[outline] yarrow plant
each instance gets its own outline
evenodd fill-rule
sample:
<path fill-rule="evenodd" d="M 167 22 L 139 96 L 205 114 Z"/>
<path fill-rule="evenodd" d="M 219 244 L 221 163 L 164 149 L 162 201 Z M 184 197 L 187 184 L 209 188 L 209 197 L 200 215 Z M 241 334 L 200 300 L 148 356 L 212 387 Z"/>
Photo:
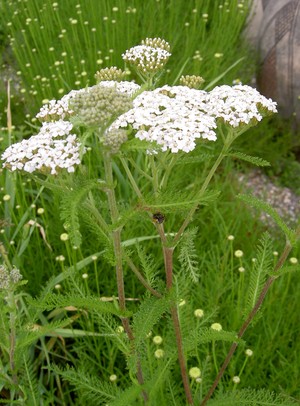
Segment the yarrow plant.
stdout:
<path fill-rule="evenodd" d="M 179 311 L 184 303 L 176 292 L 174 280 L 174 253 L 181 248 L 179 260 L 182 267 L 190 270 L 194 282 L 199 281 L 192 255 L 194 232 L 188 228 L 200 204 L 217 199 L 218 193 L 208 189 L 216 171 L 224 158 L 231 155 L 256 163 L 261 161 L 232 150 L 231 146 L 240 135 L 267 116 L 276 112 L 276 103 L 260 94 L 256 89 L 246 85 L 218 86 L 210 91 L 198 90 L 204 80 L 200 77 L 190 76 L 181 77 L 180 85 L 158 85 L 161 74 L 171 54 L 169 44 L 161 38 L 147 38 L 140 44 L 123 53 L 123 61 L 138 74 L 142 81 L 141 85 L 134 82 L 124 80 L 128 72 L 115 67 L 103 69 L 96 73 L 96 85 L 68 93 L 59 100 L 52 100 L 42 107 L 36 117 L 43 122 L 38 134 L 8 147 L 2 155 L 3 167 L 11 171 L 22 171 L 40 175 L 34 178 L 45 186 L 52 184 L 49 179 L 41 176 L 54 176 L 63 186 L 64 170 L 70 174 L 63 194 L 61 215 L 67 235 L 67 240 L 77 247 L 82 243 L 79 218 L 79 206 L 83 205 L 97 224 L 105 244 L 106 253 L 110 263 L 115 269 L 118 298 L 118 314 L 122 324 L 116 334 L 126 334 L 129 343 L 124 343 L 131 378 L 138 381 L 138 389 L 132 396 L 140 396 L 146 404 L 156 395 L 152 388 L 160 375 L 148 376 L 145 355 L 146 340 L 151 330 L 165 312 L 170 312 L 174 332 L 177 354 L 159 348 L 152 352 L 157 361 L 173 363 L 177 358 L 187 403 L 194 404 L 199 399 L 192 391 L 189 377 L 201 384 L 206 378 L 198 367 L 187 367 L 193 365 L 183 344 L 189 345 L 182 333 Z M 136 265 L 132 252 L 128 251 L 122 240 L 122 233 L 125 228 L 130 228 L 130 219 L 140 215 L 153 227 L 155 234 L 152 239 L 158 238 L 161 245 L 165 274 L 164 282 L 154 283 L 140 271 L 144 259 L 141 249 L 137 248 L 141 264 Z M 260 306 L 268 289 L 261 286 L 250 310 L 250 315 L 238 334 L 225 331 L 219 323 L 208 324 L 203 331 L 207 340 L 214 342 L 221 339 L 232 341 L 234 348 L 227 358 L 211 389 L 201 404 L 205 404 L 213 393 L 237 345 Z M 219 154 L 209 158 L 212 162 L 203 179 L 199 179 L 179 193 L 172 189 L 172 171 L 182 170 L 182 166 L 191 160 L 201 161 L 201 155 L 206 156 L 211 143 L 218 144 Z M 147 292 L 145 301 L 131 318 L 127 308 L 124 281 L 124 268 L 125 264 L 132 270 Z M 131 187 L 134 198 L 128 204 L 128 210 L 124 211 L 124 200 L 118 187 L 116 173 L 123 173 Z M 87 179 L 89 153 L 96 158 L 99 170 L 95 179 Z M 205 317 L 203 309 L 195 309 L 193 317 L 198 324 Z M 102 197 L 106 195 L 108 210 L 101 204 L 97 206 L 99 190 Z M 153 343 L 158 346 L 166 341 L 159 336 L 154 336 Z M 177 222 L 168 225 L 168 213 L 174 213 Z M 203 338 L 196 329 L 194 346 Z M 289 245 L 279 262 L 281 267 L 289 251 Z M 84 273 L 81 278 L 87 279 L 88 274 Z"/>

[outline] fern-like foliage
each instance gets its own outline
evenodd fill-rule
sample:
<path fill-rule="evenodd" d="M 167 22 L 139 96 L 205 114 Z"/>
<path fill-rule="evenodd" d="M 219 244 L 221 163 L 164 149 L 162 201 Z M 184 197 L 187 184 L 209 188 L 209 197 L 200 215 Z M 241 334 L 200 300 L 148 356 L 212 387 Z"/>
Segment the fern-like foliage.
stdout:
<path fill-rule="evenodd" d="M 26 392 L 26 397 L 27 403 L 33 406 L 39 406 L 41 400 L 40 395 L 41 391 L 39 390 L 39 386 L 33 364 L 25 354 L 23 354 L 23 363 L 22 386 L 22 390 Z"/>
<path fill-rule="evenodd" d="M 277 269 L 276 273 L 271 271 L 269 274 L 270 276 L 277 277 L 284 275 L 291 272 L 299 272 L 300 270 L 300 265 L 288 265 L 284 266 L 278 270 Z"/>
<path fill-rule="evenodd" d="M 211 160 L 215 155 L 211 153 L 203 153 L 196 156 L 186 156 L 186 154 L 182 156 L 176 161 L 176 165 L 191 164 L 197 164 Z"/>
<path fill-rule="evenodd" d="M 85 309 L 91 311 L 95 311 L 104 314 L 111 314 L 124 317 L 128 317 L 132 314 L 128 311 L 125 313 L 116 308 L 114 304 L 102 301 L 98 297 L 92 296 L 88 296 L 84 297 L 75 295 L 59 295 L 50 293 L 40 300 L 38 299 L 30 299 L 30 303 L 34 306 L 41 309 L 46 310 L 50 310 L 54 308 L 63 308 L 69 306 L 74 306 L 80 309 Z"/>
<path fill-rule="evenodd" d="M 297 404 L 295 401 L 282 395 L 278 395 L 273 392 L 268 391 L 264 389 L 257 390 L 251 389 L 242 389 L 244 390 L 239 390 L 218 394 L 215 399 L 208 401 L 208 406 L 276 406 L 280 405 L 285 406 L 293 406 Z"/>
<path fill-rule="evenodd" d="M 19 330 L 17 343 L 16 350 L 16 356 L 22 356 L 25 347 L 29 346 L 48 333 L 52 332 L 59 328 L 63 328 L 68 325 L 72 323 L 72 319 L 64 318 L 66 319 L 59 320 L 43 325 L 28 325 Z"/>
<path fill-rule="evenodd" d="M 271 271 L 273 267 L 272 242 L 270 235 L 266 231 L 263 235 L 259 243 L 257 248 L 256 255 L 257 261 L 253 265 L 253 269 L 251 272 L 246 303 L 244 311 L 245 316 L 247 316 L 253 308 L 256 303 L 259 296 L 265 283 L 266 279 L 268 275 Z"/>
<path fill-rule="evenodd" d="M 197 346 L 215 341 L 222 341 L 234 343 L 235 342 L 240 343 L 244 343 L 244 341 L 238 338 L 236 333 L 223 330 L 219 331 L 214 330 L 210 328 L 202 328 L 198 329 L 192 330 L 189 336 L 184 338 L 184 345 L 185 351 L 190 352 L 194 351 Z"/>
<path fill-rule="evenodd" d="M 213 190 L 208 190 L 200 197 L 185 190 L 181 191 L 174 192 L 174 190 L 168 190 L 161 192 L 154 197 L 153 194 L 146 196 L 145 200 L 146 202 L 141 208 L 142 210 L 146 210 L 150 211 L 154 213 L 158 211 L 162 211 L 164 213 L 176 212 L 180 212 L 188 210 L 197 204 L 200 205 L 207 205 L 216 200 L 219 196 L 220 192 Z"/>
<path fill-rule="evenodd" d="M 151 331 L 153 327 L 159 320 L 162 316 L 168 309 L 170 305 L 170 297 L 164 297 L 159 299 L 151 297 L 144 300 L 139 309 L 133 316 L 133 322 L 132 324 L 133 334 L 135 338 L 135 349 L 129 357 L 128 361 L 128 365 L 130 369 L 133 373 L 136 373 L 137 362 L 139 357 L 143 355 L 143 345 L 147 337 L 147 334 Z"/>
<path fill-rule="evenodd" d="M 270 215 L 270 216 L 278 226 L 281 229 L 292 245 L 296 245 L 295 244 L 297 240 L 296 236 L 295 231 L 290 229 L 280 216 L 278 213 L 272 206 L 265 202 L 251 195 L 241 194 L 240 193 L 237 197 L 241 200 L 248 204 L 252 207 L 259 209 L 265 212 Z"/>
<path fill-rule="evenodd" d="M 120 394 L 115 400 L 108 403 L 108 406 L 124 406 L 135 405 L 134 401 L 136 401 L 142 390 L 141 386 L 136 385 L 132 385 L 120 393 Z"/>
<path fill-rule="evenodd" d="M 62 369 L 57 366 L 52 366 L 51 370 L 62 377 L 63 380 L 71 383 L 76 389 L 76 394 L 78 398 L 78 404 L 85 405 L 91 404 L 95 406 L 101 406 L 118 398 L 121 392 L 115 385 L 112 385 L 107 382 L 100 381 L 98 378 L 87 373 L 81 369 L 75 370 L 74 368 L 70 368 Z"/>
<path fill-rule="evenodd" d="M 156 283 L 155 283 L 157 275 L 157 267 L 156 262 L 152 255 L 145 251 L 147 250 L 139 244 L 137 244 L 137 251 L 140 262 L 143 272 L 146 277 L 146 279 L 151 286 L 154 287 L 156 286 Z"/>
<path fill-rule="evenodd" d="M 270 163 L 267 161 L 259 157 L 256 157 L 248 155 L 238 151 L 232 151 L 226 155 L 235 158 L 251 163 L 256 166 L 261 167 L 265 167 L 270 166 Z"/>
<path fill-rule="evenodd" d="M 91 180 L 81 179 L 75 183 L 71 187 L 64 191 L 64 193 L 61 197 L 61 210 L 60 215 L 61 219 L 64 223 L 64 228 L 68 233 L 72 244 L 76 246 L 80 246 L 82 241 L 82 237 L 80 231 L 80 227 L 78 211 L 80 205 L 84 200 L 88 194 L 92 189 L 100 189 L 104 187 L 104 182 L 100 182 L 97 180 Z"/>
<path fill-rule="evenodd" d="M 180 262 L 182 269 L 183 273 L 187 274 L 194 283 L 197 283 L 199 280 L 199 273 L 198 275 L 199 270 L 198 265 L 199 267 L 197 252 L 194 242 L 197 235 L 198 229 L 197 227 L 189 229 L 185 232 L 181 241 L 180 248 L 180 252 L 178 258 Z"/>

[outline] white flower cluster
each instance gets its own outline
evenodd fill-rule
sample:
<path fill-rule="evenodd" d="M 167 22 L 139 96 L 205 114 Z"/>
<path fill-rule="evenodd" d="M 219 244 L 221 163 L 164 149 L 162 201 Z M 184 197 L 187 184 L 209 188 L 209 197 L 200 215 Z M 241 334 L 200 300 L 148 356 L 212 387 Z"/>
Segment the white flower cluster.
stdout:
<path fill-rule="evenodd" d="M 171 54 L 167 50 L 160 48 L 150 46 L 146 45 L 138 45 L 127 50 L 122 56 L 123 60 L 133 65 L 144 74 L 150 73 L 154 73 L 162 69 L 167 61 Z"/>
<path fill-rule="evenodd" d="M 154 141 L 161 146 L 162 151 L 169 149 L 174 153 L 179 151 L 190 152 L 196 147 L 195 139 L 202 138 L 214 141 L 216 138 L 215 130 L 216 126 L 215 119 L 207 114 L 200 108 L 206 105 L 205 101 L 206 93 L 182 86 L 173 87 L 165 86 L 152 91 L 146 91 L 142 93 L 133 100 L 133 108 L 121 116 L 112 124 L 111 129 L 126 128 L 129 124 L 136 132 L 136 138 L 152 142 Z"/>
<path fill-rule="evenodd" d="M 264 97 L 255 89 L 246 85 L 238 85 L 231 87 L 232 86 L 222 85 L 214 88 L 209 94 L 209 103 L 211 107 L 211 113 L 217 118 L 221 118 L 228 124 L 233 127 L 237 127 L 243 124 L 249 124 L 252 119 L 260 121 L 266 113 L 277 112 L 276 103 L 271 100 Z"/>
<path fill-rule="evenodd" d="M 162 151 L 170 150 L 174 153 L 179 151 L 190 152 L 195 148 L 197 139 L 201 138 L 216 141 L 217 118 L 221 118 L 232 127 L 248 124 L 254 119 L 260 121 L 264 115 L 276 111 L 276 103 L 260 94 L 257 90 L 247 86 L 238 85 L 233 87 L 225 86 L 216 87 L 213 91 L 209 92 L 193 89 L 186 86 L 166 86 L 151 91 L 146 91 L 137 96 L 133 101 L 133 108 L 118 118 L 110 127 L 109 131 L 130 126 L 136 131 L 136 138 L 156 143 L 161 146 Z"/>
<path fill-rule="evenodd" d="M 69 172 L 74 172 L 74 165 L 80 164 L 80 144 L 77 140 L 76 135 L 70 133 L 73 127 L 70 122 L 60 120 L 56 122 L 43 123 L 43 126 L 38 134 L 30 137 L 12 145 L 5 150 L 1 157 L 4 162 L 3 167 L 6 167 L 12 171 L 21 170 L 31 173 L 35 171 L 39 171 L 45 173 L 57 174 L 59 168 L 65 169 Z"/>
<path fill-rule="evenodd" d="M 108 81 L 103 81 L 99 82 L 98 86 L 105 87 L 110 87 L 114 88 L 119 92 L 124 93 L 130 96 L 134 95 L 139 89 L 140 91 L 140 86 L 134 82 L 126 81 L 117 82 L 117 81 L 110 80 Z"/>
<path fill-rule="evenodd" d="M 69 106 L 69 101 L 78 93 L 83 91 L 84 89 L 78 90 L 73 90 L 59 100 L 50 100 L 47 104 L 43 105 L 36 117 L 42 121 L 51 121 L 60 119 L 64 119 L 68 118 L 74 114 L 73 110 Z"/>

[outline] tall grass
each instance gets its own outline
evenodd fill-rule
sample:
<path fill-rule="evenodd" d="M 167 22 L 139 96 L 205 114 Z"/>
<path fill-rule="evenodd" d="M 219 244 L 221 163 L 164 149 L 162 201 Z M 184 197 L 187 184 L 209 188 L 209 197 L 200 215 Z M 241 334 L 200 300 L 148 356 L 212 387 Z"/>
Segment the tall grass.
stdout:
<path fill-rule="evenodd" d="M 183 73 L 201 75 L 208 82 L 224 71 L 241 57 L 247 54 L 246 48 L 242 46 L 240 34 L 248 13 L 249 1 L 234 0 L 230 1 L 200 0 L 187 1 L 175 0 L 134 0 L 130 3 L 124 0 L 66 0 L 59 2 L 44 0 L 2 1 L 0 3 L 0 23 L 5 29 L 12 51 L 18 78 L 16 103 L 24 103 L 28 120 L 34 116 L 43 100 L 57 98 L 71 90 L 95 83 L 93 75 L 99 68 L 115 65 L 123 68 L 122 53 L 145 37 L 163 37 L 172 44 L 172 52 L 176 66 L 171 61 L 165 75 L 160 81 L 171 84 L 178 74 L 177 66 L 183 66 Z M 227 81 L 234 79 L 242 65 L 238 65 L 227 77 Z"/>

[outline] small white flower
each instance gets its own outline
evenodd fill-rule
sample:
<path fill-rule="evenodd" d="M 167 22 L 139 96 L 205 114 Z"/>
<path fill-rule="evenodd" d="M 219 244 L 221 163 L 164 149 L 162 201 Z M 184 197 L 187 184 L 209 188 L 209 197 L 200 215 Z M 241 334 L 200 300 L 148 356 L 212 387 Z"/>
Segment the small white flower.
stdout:
<path fill-rule="evenodd" d="M 240 382 L 240 377 L 238 376 L 234 376 L 232 379 L 232 380 L 235 384 L 239 384 Z"/>
<path fill-rule="evenodd" d="M 296 265 L 298 263 L 298 259 L 294 257 L 291 257 L 289 260 L 290 263 L 294 265 Z"/>
<path fill-rule="evenodd" d="M 111 80 L 112 81 L 101 81 L 99 84 L 99 86 L 104 87 L 115 87 L 117 91 L 127 94 L 130 96 L 131 96 L 135 93 L 140 89 L 140 86 L 134 82 L 124 81 L 119 82 Z"/>
<path fill-rule="evenodd" d="M 245 352 L 246 356 L 250 357 L 253 356 L 253 351 L 250 349 L 246 349 Z"/>

